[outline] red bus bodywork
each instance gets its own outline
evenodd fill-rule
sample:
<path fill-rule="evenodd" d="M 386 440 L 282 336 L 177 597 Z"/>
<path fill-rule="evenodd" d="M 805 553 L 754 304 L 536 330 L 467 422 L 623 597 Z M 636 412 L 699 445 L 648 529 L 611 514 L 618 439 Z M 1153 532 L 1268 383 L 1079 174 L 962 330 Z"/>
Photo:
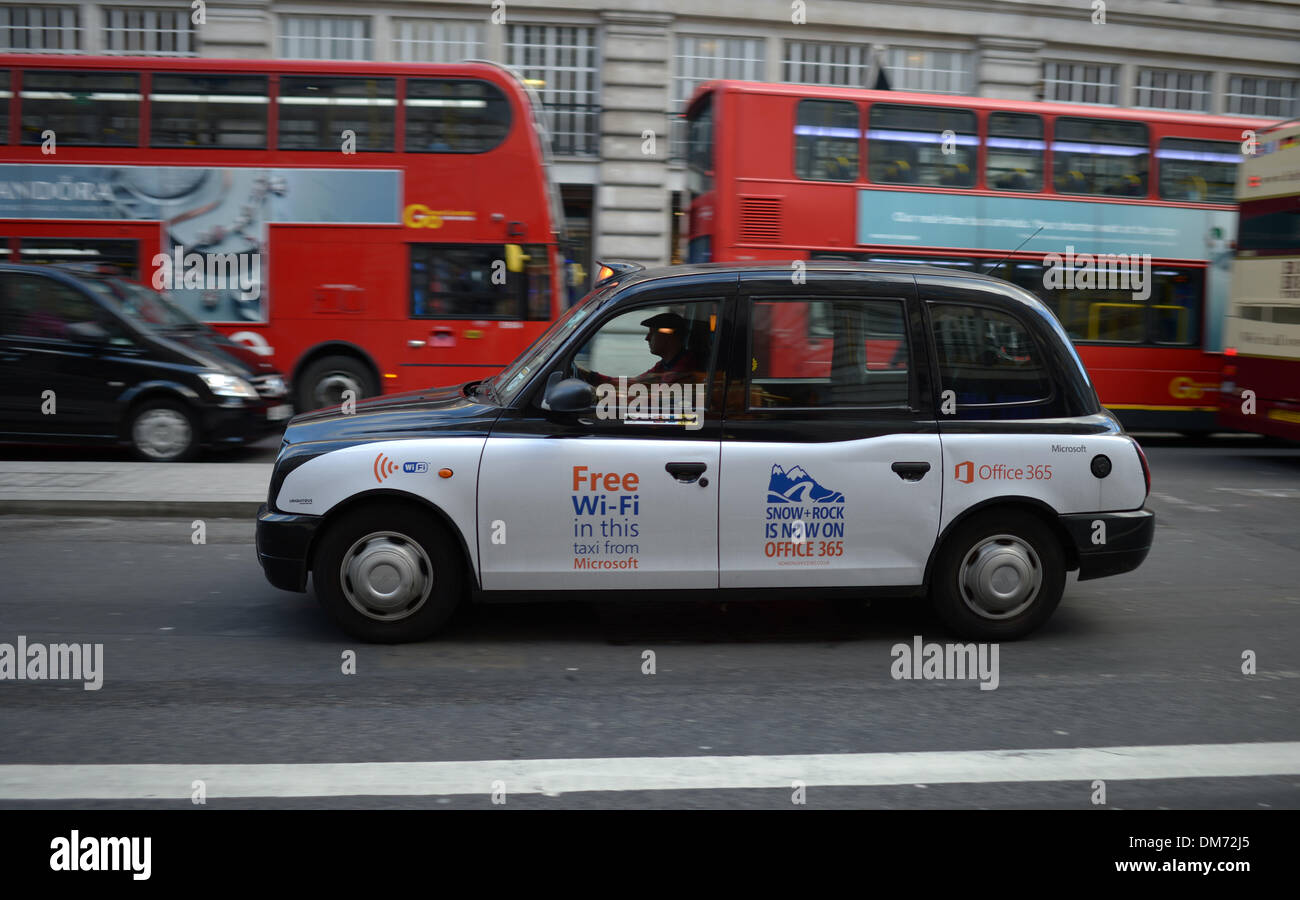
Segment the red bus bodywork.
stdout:
<path fill-rule="evenodd" d="M 506 365 L 561 312 L 564 286 L 558 243 L 562 212 L 549 177 L 548 152 L 530 92 L 510 71 L 490 63 L 435 65 L 339 62 L 3 55 L 0 66 L 10 76 L 7 141 L 1 151 L 7 179 L 51 180 L 50 166 L 98 167 L 94 170 L 136 171 L 150 167 L 193 167 L 237 174 L 244 169 L 269 170 L 271 178 L 302 173 L 304 203 L 335 185 L 355 186 L 363 195 L 349 198 L 354 205 L 379 204 L 386 210 L 382 221 L 329 221 L 334 197 L 315 204 L 311 216 L 266 221 L 262 281 L 266 297 L 261 315 L 239 320 L 224 310 L 205 318 L 221 331 L 253 346 L 295 382 L 312 363 L 327 357 L 351 359 L 381 393 L 487 377 Z M 529 262 L 546 272 L 545 299 L 526 315 L 413 316 L 412 253 L 421 244 L 488 245 L 504 259 L 506 244 L 535 248 Z M 265 149 L 150 147 L 151 81 L 163 73 L 171 75 L 269 75 Z M 139 138 L 129 146 L 75 146 L 62 142 L 48 155 L 39 143 L 24 144 L 24 101 L 39 109 L 41 100 L 22 100 L 23 74 L 36 71 L 139 73 Z M 285 76 L 346 77 L 396 80 L 392 151 L 277 149 L 280 82 Z M 497 88 L 509 101 L 509 131 L 498 145 L 483 152 L 406 152 L 407 82 L 413 78 L 482 80 Z M 125 240 L 137 242 L 136 277 L 148 285 L 156 272 L 155 255 L 167 251 L 166 221 L 159 219 L 22 217 L 0 218 L 10 260 L 20 261 L 22 239 Z M 392 199 L 363 196 L 371 185 L 392 187 Z M 39 117 L 29 105 L 27 132 L 39 128 Z"/>
<path fill-rule="evenodd" d="M 1104 405 L 1116 412 L 1128 427 L 1201 431 L 1213 428 L 1221 366 L 1221 323 L 1226 300 L 1226 279 L 1218 297 L 1208 295 L 1209 268 L 1230 254 L 1235 215 L 1232 204 L 1160 200 L 1157 151 L 1164 137 L 1243 143 L 1243 131 L 1265 127 L 1269 120 L 1184 113 L 801 85 L 716 81 L 701 86 L 687 108 L 688 130 L 702 110 L 712 115 L 712 170 L 701 173 L 688 154 L 689 261 L 794 260 L 829 255 L 855 259 L 888 257 L 895 261 L 936 257 L 978 261 L 977 271 L 1006 259 L 993 274 L 1003 278 L 1018 261 L 1042 264 L 1046 252 L 1031 242 L 1015 253 L 1019 238 L 1002 247 L 975 247 L 928 241 L 926 229 L 913 227 L 917 239 L 906 244 L 862 242 L 856 230 L 861 192 L 911 193 L 919 204 L 929 194 L 936 213 L 954 196 L 988 198 L 1004 204 L 1017 198 L 1035 201 L 1056 200 L 1076 211 L 1089 203 L 1097 221 L 1121 221 L 1135 207 L 1193 211 L 1207 234 L 1193 236 L 1199 252 L 1172 256 L 1152 252 L 1152 269 L 1175 265 L 1180 274 L 1201 282 L 1196 341 L 1180 346 L 1075 340 Z M 973 111 L 979 125 L 974 185 L 956 192 L 951 187 L 870 182 L 867 129 L 871 107 L 876 103 Z M 1146 195 L 1115 197 L 1057 193 L 1053 184 L 1052 134 L 1056 118 L 1061 117 L 1142 122 L 1150 134 Z M 808 99 L 849 101 L 858 107 L 858 173 L 852 181 L 814 181 L 795 176 L 795 133 L 797 102 Z M 993 112 L 1030 113 L 1042 118 L 1044 141 L 1042 191 L 991 190 L 986 180 L 988 118 Z M 711 176 L 711 183 L 695 184 L 702 173 Z M 1049 250 L 1060 253 L 1066 248 L 1058 243 Z"/>

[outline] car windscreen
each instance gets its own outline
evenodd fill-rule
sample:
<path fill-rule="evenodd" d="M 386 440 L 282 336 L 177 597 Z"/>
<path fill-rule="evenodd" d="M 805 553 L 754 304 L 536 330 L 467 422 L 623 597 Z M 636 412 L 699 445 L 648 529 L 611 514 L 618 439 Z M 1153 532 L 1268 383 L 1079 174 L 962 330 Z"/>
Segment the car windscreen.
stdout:
<path fill-rule="evenodd" d="M 110 300 L 114 309 L 138 326 L 162 330 L 169 330 L 181 328 L 202 328 L 206 327 L 160 293 L 131 282 L 117 278 L 108 279 L 90 278 L 85 280 L 90 288 Z"/>

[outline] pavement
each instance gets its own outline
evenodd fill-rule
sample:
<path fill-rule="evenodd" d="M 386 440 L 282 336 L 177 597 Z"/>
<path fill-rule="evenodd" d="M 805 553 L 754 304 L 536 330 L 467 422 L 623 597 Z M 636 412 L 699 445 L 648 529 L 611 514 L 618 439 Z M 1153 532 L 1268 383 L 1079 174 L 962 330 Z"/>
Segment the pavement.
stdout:
<path fill-rule="evenodd" d="M 93 461 L 30 461 L 0 460 L 0 514 L 251 517 L 266 499 L 273 463 L 164 463 Z"/>

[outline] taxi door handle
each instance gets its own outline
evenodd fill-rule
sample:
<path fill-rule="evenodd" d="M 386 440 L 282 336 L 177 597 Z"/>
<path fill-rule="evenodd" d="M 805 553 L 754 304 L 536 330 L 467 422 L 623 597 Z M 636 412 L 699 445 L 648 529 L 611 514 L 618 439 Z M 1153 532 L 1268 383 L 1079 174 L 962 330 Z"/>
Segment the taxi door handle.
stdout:
<path fill-rule="evenodd" d="M 707 464 L 699 462 L 671 462 L 666 464 L 665 470 L 679 482 L 688 484 L 696 481 L 706 470 Z M 707 486 L 707 480 L 700 480 L 701 486 Z"/>
<path fill-rule="evenodd" d="M 898 474 L 900 478 L 906 481 L 917 481 L 921 480 L 931 467 L 930 463 L 922 461 L 923 462 L 894 462 L 891 467 L 892 471 Z"/>

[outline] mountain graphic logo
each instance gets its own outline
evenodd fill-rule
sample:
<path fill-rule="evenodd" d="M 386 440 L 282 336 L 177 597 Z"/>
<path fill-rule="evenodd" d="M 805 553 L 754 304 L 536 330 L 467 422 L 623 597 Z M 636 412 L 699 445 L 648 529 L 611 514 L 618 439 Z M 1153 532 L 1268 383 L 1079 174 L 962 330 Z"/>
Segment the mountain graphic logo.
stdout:
<path fill-rule="evenodd" d="M 844 503 L 845 499 L 843 493 L 823 487 L 817 482 L 799 465 L 787 471 L 778 464 L 774 464 L 771 471 L 767 499 L 767 503 L 805 502 L 828 503 Z"/>

